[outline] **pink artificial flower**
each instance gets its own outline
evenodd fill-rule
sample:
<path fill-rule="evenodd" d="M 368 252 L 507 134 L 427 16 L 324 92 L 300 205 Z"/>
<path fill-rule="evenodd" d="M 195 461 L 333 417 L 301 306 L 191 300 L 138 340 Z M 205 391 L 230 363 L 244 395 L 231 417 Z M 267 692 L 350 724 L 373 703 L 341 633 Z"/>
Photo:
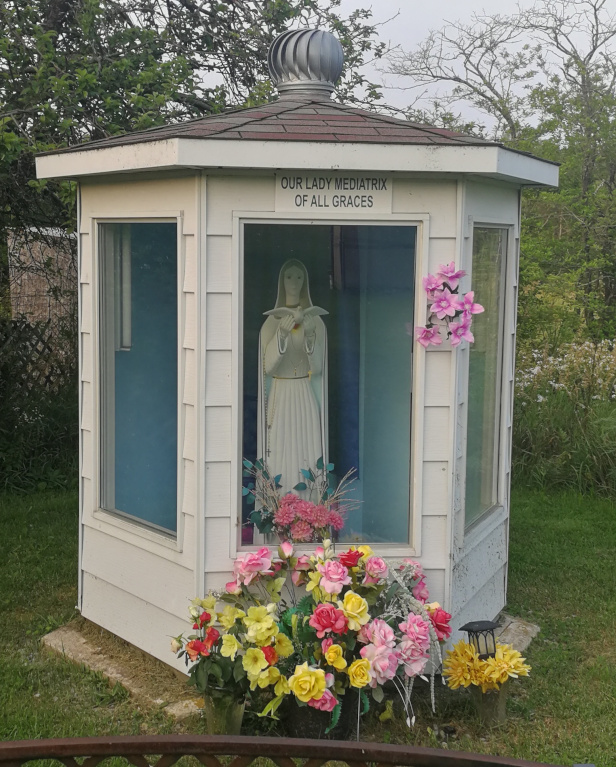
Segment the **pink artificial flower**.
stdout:
<path fill-rule="evenodd" d="M 330 637 L 324 638 L 321 643 L 321 648 L 324 655 L 334 642 L 333 638 Z"/>
<path fill-rule="evenodd" d="M 366 644 L 372 642 L 372 622 L 362 625 L 357 635 L 357 641 Z"/>
<path fill-rule="evenodd" d="M 442 276 L 429 274 L 428 276 L 423 278 L 423 286 L 427 294 L 431 297 L 434 292 L 442 289 L 444 280 Z"/>
<path fill-rule="evenodd" d="M 335 682 L 335 677 L 333 673 L 326 673 L 325 676 L 325 680 L 327 688 L 330 688 L 334 686 Z"/>
<path fill-rule="evenodd" d="M 287 541 L 283 541 L 280 545 L 279 550 L 279 556 L 282 558 L 287 559 L 291 557 L 293 553 L 294 548 L 291 542 Z"/>
<path fill-rule="evenodd" d="M 330 511 L 328 518 L 328 523 L 334 530 L 339 531 L 343 529 L 344 525 L 344 520 L 342 516 L 339 512 L 334 511 Z"/>
<path fill-rule="evenodd" d="M 423 605 L 429 597 L 429 592 L 426 585 L 425 577 L 423 575 L 417 584 L 414 585 L 412 589 L 412 593 L 415 599 L 419 600 Z"/>
<path fill-rule="evenodd" d="M 326 689 L 318 699 L 313 698 L 308 701 L 308 705 L 316 709 L 327 712 L 330 712 L 334 709 L 338 702 L 330 690 Z"/>
<path fill-rule="evenodd" d="M 418 327 L 415 328 L 415 338 L 419 344 L 426 348 L 431 344 L 437 346 L 442 344 L 442 339 L 440 335 L 438 326 L 426 327 Z"/>
<path fill-rule="evenodd" d="M 442 319 L 446 316 L 453 317 L 456 311 L 458 302 L 455 294 L 454 294 L 447 288 L 445 288 L 441 291 L 439 291 L 434 294 L 434 302 L 430 308 L 431 313 L 435 313 L 438 319 Z"/>
<path fill-rule="evenodd" d="M 311 502 L 300 499 L 294 504 L 294 508 L 297 515 L 302 519 L 312 525 L 314 524 L 314 513 L 315 505 Z"/>
<path fill-rule="evenodd" d="M 296 570 L 307 571 L 311 569 L 311 564 L 309 555 L 303 554 L 298 557 L 294 569 Z"/>
<path fill-rule="evenodd" d="M 449 328 L 451 335 L 451 346 L 455 348 L 460 344 L 463 339 L 469 341 L 470 343 L 474 342 L 474 336 L 470 330 L 471 321 L 470 318 L 463 317 L 462 321 L 459 323 L 450 323 Z"/>
<path fill-rule="evenodd" d="M 294 570 L 291 574 L 291 578 L 294 585 L 299 586 L 303 585 L 309 581 L 305 572 L 301 571 Z"/>
<path fill-rule="evenodd" d="M 395 635 L 393 630 L 384 620 L 376 618 L 369 624 L 371 629 L 371 642 L 377 647 L 385 646 L 393 649 L 395 645 Z"/>
<path fill-rule="evenodd" d="M 371 676 L 370 687 L 374 688 L 379 684 L 383 684 L 395 676 L 399 663 L 399 659 L 392 649 L 385 645 L 377 646 L 373 644 L 369 644 L 362 648 L 360 652 L 361 657 L 370 660 L 370 672 Z"/>
<path fill-rule="evenodd" d="M 409 677 L 413 677 L 422 673 L 429 659 L 429 654 L 415 642 L 406 636 L 397 646 L 396 648 L 400 662 L 404 664 L 405 670 L 405 674 Z"/>
<path fill-rule="evenodd" d="M 456 271 L 454 260 L 447 265 L 440 264 L 437 274 L 438 277 L 442 277 L 443 281 L 447 282 L 453 291 L 457 286 L 461 277 L 465 276 L 466 272 L 463 270 Z"/>
<path fill-rule="evenodd" d="M 238 595 L 242 593 L 241 588 L 241 584 L 236 580 L 228 582 L 225 586 L 225 589 L 229 594 Z"/>
<path fill-rule="evenodd" d="M 318 638 L 322 640 L 326 633 L 331 632 L 339 634 L 346 633 L 348 626 L 348 621 L 342 610 L 337 609 L 333 604 L 327 603 L 320 603 L 316 608 L 309 620 L 309 625 L 316 629 Z"/>
<path fill-rule="evenodd" d="M 408 570 L 412 578 L 420 578 L 420 579 L 424 577 L 423 569 L 421 563 L 411 558 L 404 558 L 402 564 L 399 569 L 402 570 Z"/>
<path fill-rule="evenodd" d="M 467 315 L 477 314 L 484 312 L 484 307 L 478 303 L 474 303 L 474 291 L 470 291 L 464 295 L 462 301 L 458 301 L 458 310 L 463 311 Z"/>
<path fill-rule="evenodd" d="M 439 607 L 434 610 L 429 612 L 429 616 L 434 628 L 439 641 L 443 641 L 451 635 L 452 630 L 449 622 L 452 616 L 442 608 Z"/>
<path fill-rule="evenodd" d="M 315 548 L 314 555 L 318 560 L 323 560 L 325 556 L 325 551 L 323 547 L 322 546 L 318 546 Z"/>
<path fill-rule="evenodd" d="M 253 579 L 259 575 L 271 575 L 272 554 L 267 547 L 263 547 L 256 552 L 250 552 L 236 558 L 234 565 L 234 573 L 237 581 L 249 585 Z"/>
<path fill-rule="evenodd" d="M 326 507 L 322 505 L 317 505 L 319 506 L 314 506 L 312 514 L 312 523 L 315 528 L 323 528 L 327 526 L 329 522 L 329 516 L 330 512 Z"/>
<path fill-rule="evenodd" d="M 405 622 L 399 624 L 399 629 L 412 641 L 424 650 L 428 650 L 430 643 L 430 626 L 422 617 L 410 612 Z"/>
<path fill-rule="evenodd" d="M 348 585 L 352 580 L 348 573 L 348 569 L 338 561 L 333 560 L 329 560 L 322 564 L 318 564 L 316 568 L 322 576 L 319 586 L 327 593 L 336 595 L 340 593 L 344 585 Z"/>
<path fill-rule="evenodd" d="M 280 507 L 277 510 L 274 515 L 274 521 L 277 525 L 284 526 L 289 526 L 295 519 L 296 515 L 292 505 L 281 503 Z"/>
<path fill-rule="evenodd" d="M 387 575 L 388 569 L 387 565 L 383 559 L 379 557 L 374 556 L 367 558 L 365 565 L 365 576 L 363 582 L 365 584 L 370 584 L 377 583 Z"/>
<path fill-rule="evenodd" d="M 305 542 L 310 541 L 313 533 L 313 529 L 307 521 L 300 519 L 292 524 L 290 528 L 290 534 L 293 539 L 298 542 Z"/>

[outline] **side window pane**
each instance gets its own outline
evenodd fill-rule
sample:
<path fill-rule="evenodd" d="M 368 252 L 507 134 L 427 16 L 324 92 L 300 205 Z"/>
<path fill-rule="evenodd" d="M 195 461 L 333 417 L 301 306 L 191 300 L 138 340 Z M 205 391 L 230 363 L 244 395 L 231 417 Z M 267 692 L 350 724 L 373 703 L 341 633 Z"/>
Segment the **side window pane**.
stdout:
<path fill-rule="evenodd" d="M 321 456 L 334 465 L 337 479 L 353 468 L 357 478 L 350 495 L 360 506 L 349 514 L 338 541 L 403 543 L 409 540 L 411 369 L 412 340 L 405 328 L 413 316 L 416 228 L 405 226 L 351 226 L 247 224 L 244 228 L 244 254 L 243 455 L 251 461 L 263 457 L 272 475 L 282 475 L 283 494 L 302 481 L 301 469 L 313 469 Z M 311 319 L 305 331 L 303 322 L 283 328 L 285 311 L 290 314 L 288 307 L 301 307 Z M 253 507 L 245 503 L 242 517 L 245 523 Z M 252 530 L 246 526 L 245 544 L 252 542 Z M 285 280 L 301 282 L 299 293 Z"/>
<path fill-rule="evenodd" d="M 466 469 L 466 525 L 470 524 L 498 502 L 498 462 L 500 410 L 501 369 L 503 325 L 503 275 L 507 244 L 507 229 L 476 227 L 473 234 L 472 283 L 476 301 L 484 306 L 485 311 L 473 324 L 474 343 L 470 345 Z"/>
<path fill-rule="evenodd" d="M 177 515 L 177 268 L 176 224 L 171 223 L 100 224 L 101 280 L 101 505 L 105 509 L 126 514 L 163 529 L 175 532 Z"/>

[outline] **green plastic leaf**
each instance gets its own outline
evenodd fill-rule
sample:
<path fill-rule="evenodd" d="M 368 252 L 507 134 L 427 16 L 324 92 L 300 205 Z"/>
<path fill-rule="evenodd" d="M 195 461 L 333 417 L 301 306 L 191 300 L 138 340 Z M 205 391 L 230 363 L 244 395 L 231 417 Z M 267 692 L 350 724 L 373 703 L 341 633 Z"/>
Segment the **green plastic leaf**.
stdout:
<path fill-rule="evenodd" d="M 255 503 L 255 498 L 253 494 L 249 494 L 247 498 L 247 503 L 251 504 L 251 505 Z"/>
<path fill-rule="evenodd" d="M 249 519 L 253 524 L 257 524 L 262 520 L 260 512 L 256 511 L 254 511 L 250 514 Z"/>
<path fill-rule="evenodd" d="M 302 491 L 307 489 L 307 485 L 305 483 L 301 482 L 299 483 L 293 487 L 293 489 L 298 491 Z"/>
<path fill-rule="evenodd" d="M 369 710 L 370 705 L 369 698 L 363 690 L 360 690 L 360 700 L 362 704 L 362 712 L 361 710 L 362 715 L 366 714 Z"/>
<path fill-rule="evenodd" d="M 330 463 L 328 463 L 326 469 L 327 467 L 327 471 L 330 472 L 334 470 L 334 464 Z"/>
<path fill-rule="evenodd" d="M 322 471 L 324 467 L 324 463 L 323 458 L 322 456 L 317 459 L 316 466 L 317 470 Z"/>
<path fill-rule="evenodd" d="M 245 496 L 249 495 L 250 491 L 248 487 L 242 487 L 242 495 Z"/>
<path fill-rule="evenodd" d="M 303 477 L 304 476 L 307 480 L 312 480 L 314 477 L 311 470 L 301 469 L 300 471 Z"/>
<path fill-rule="evenodd" d="M 384 692 L 382 688 L 382 687 L 377 685 L 377 687 L 373 688 L 372 691 L 372 698 L 378 703 L 382 702 L 382 701 L 384 697 Z"/>
<path fill-rule="evenodd" d="M 243 464 L 245 468 L 249 469 L 253 468 L 253 466 L 252 462 L 246 459 L 243 459 Z"/>
<path fill-rule="evenodd" d="M 238 657 L 235 663 L 233 670 L 233 677 L 235 682 L 238 683 L 244 678 L 245 674 L 242 664 L 241 658 Z"/>
<path fill-rule="evenodd" d="M 274 481 L 276 484 L 277 486 L 280 482 L 282 477 L 282 474 L 279 474 L 275 476 Z"/>
<path fill-rule="evenodd" d="M 325 729 L 325 734 L 328 734 L 337 724 L 339 720 L 341 712 L 342 705 L 339 701 L 332 711 L 331 719 L 330 724 L 326 730 Z"/>
<path fill-rule="evenodd" d="M 261 713 L 257 714 L 257 716 L 262 717 L 269 715 L 274 719 L 279 719 L 274 715 L 281 704 L 284 697 L 285 696 L 281 695 L 275 698 L 268 703 L 265 707 Z"/>

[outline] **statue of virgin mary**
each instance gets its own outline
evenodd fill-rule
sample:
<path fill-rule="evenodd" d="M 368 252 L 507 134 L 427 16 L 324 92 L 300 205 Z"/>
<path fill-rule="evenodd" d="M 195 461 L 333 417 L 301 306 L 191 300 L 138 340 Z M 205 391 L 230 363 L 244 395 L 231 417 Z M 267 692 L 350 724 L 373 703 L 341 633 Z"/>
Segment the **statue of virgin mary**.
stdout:
<path fill-rule="evenodd" d="M 328 314 L 325 310 L 312 304 L 306 267 L 300 260 L 292 259 L 283 264 L 279 274 L 276 307 L 264 313 L 267 317 L 260 331 L 259 342 L 258 440 L 257 457 L 264 461 L 271 476 L 281 475 L 282 494 L 292 491 L 293 487 L 303 480 L 301 469 L 315 469 L 320 456 L 327 463 L 328 452 L 327 425 L 327 332 L 321 316 Z"/>

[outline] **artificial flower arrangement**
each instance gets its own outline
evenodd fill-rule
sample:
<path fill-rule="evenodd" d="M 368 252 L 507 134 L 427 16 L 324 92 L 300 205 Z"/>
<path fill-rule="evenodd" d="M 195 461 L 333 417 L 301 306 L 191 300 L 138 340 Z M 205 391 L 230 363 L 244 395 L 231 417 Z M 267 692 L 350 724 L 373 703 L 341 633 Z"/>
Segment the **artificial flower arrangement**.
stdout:
<path fill-rule="evenodd" d="M 422 280 L 429 304 L 428 321 L 425 326 L 415 328 L 415 340 L 425 348 L 431 345 L 439 346 L 444 342 L 440 332 L 443 327 L 446 332 L 446 338 L 450 338 L 452 347 L 458 346 L 463 339 L 473 343 L 474 337 L 471 331 L 472 315 L 484 312 L 484 307 L 474 301 L 474 292 L 470 291 L 465 294 L 459 294 L 459 281 L 467 273 L 463 270 L 456 270 L 454 261 L 447 265 L 441 264 L 436 275 L 430 274 Z"/>
<path fill-rule="evenodd" d="M 280 541 L 311 542 L 321 541 L 342 530 L 346 513 L 357 505 L 348 497 L 355 470 L 349 471 L 340 481 L 336 482 L 333 463 L 326 463 L 321 456 L 317 461 L 315 469 L 301 469 L 303 479 L 293 487 L 294 492 L 280 496 L 282 475 L 272 476 L 264 462 L 259 459 L 253 463 L 247 459 L 243 459 L 243 476 L 249 480 L 242 489 L 243 495 L 249 503 L 256 506 L 250 517 L 250 523 L 255 525 L 261 534 L 275 534 Z"/>
<path fill-rule="evenodd" d="M 374 554 L 369 546 L 352 546 L 338 554 L 329 539 L 309 553 L 299 553 L 290 541 L 282 541 L 276 555 L 266 546 L 236 558 L 233 575 L 224 592 L 193 601 L 190 609 L 196 633 L 186 638 L 181 635 L 172 640 L 172 649 L 187 662 L 192 683 L 205 695 L 212 690 L 228 690 L 230 694 L 245 695 L 257 689 L 270 690 L 270 698 L 260 715 L 274 717 L 284 699 L 331 714 L 330 730 L 338 720 L 344 695 L 354 688 L 365 711 L 369 707 L 368 689 L 376 701 L 383 700 L 383 685 L 390 681 L 400 692 L 407 714 L 408 725 L 414 721 L 410 704 L 410 685 L 417 676 L 434 675 L 441 662 L 439 643 L 450 635 L 449 616 L 437 603 L 429 604 L 425 578 L 419 563 L 409 559 L 393 566 Z M 298 599 L 297 588 L 303 586 L 307 595 Z"/>
<path fill-rule="evenodd" d="M 443 667 L 443 676 L 450 688 L 456 689 L 473 685 L 481 688 L 483 693 L 497 690 L 511 678 L 515 678 L 528 676 L 531 669 L 519 652 L 507 644 L 496 643 L 495 655 L 485 658 L 480 658 L 475 648 L 470 644 L 461 640 L 448 652 Z"/>

